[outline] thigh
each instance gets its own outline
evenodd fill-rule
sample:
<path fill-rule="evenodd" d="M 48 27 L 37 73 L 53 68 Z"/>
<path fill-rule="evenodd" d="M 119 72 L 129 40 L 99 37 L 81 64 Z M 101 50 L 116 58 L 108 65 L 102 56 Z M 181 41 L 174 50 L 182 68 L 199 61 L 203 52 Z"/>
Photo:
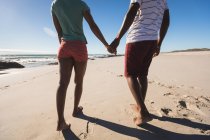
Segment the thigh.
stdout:
<path fill-rule="evenodd" d="M 145 54 L 143 49 L 145 49 L 141 46 L 138 45 L 140 44 L 134 43 L 130 43 L 126 45 L 125 60 L 125 74 L 126 78 L 128 76 L 138 76 L 139 72 L 139 68 L 140 70 L 145 56 Z"/>
<path fill-rule="evenodd" d="M 148 74 L 149 68 L 153 58 L 154 50 L 155 46 L 149 45 L 151 46 L 147 46 L 147 51 L 144 52 L 147 52 L 143 62 L 142 65 L 142 69 L 140 70 L 142 75 L 140 76 L 147 76 Z"/>
<path fill-rule="evenodd" d="M 74 62 L 72 58 L 61 58 L 60 60 L 59 58 L 59 63 L 60 79 L 60 84 L 68 84 L 70 80 L 71 75 L 73 66 L 74 64 Z"/>
<path fill-rule="evenodd" d="M 75 75 L 75 83 L 78 84 L 83 82 L 83 78 L 85 74 L 87 65 L 87 61 L 81 61 L 83 62 L 75 61 L 74 65 Z"/>

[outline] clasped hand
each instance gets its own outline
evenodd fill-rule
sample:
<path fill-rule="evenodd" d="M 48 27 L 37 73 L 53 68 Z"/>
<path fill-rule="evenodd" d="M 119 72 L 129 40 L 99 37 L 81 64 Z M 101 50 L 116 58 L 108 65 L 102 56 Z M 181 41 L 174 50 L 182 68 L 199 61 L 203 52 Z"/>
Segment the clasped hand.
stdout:
<path fill-rule="evenodd" d="M 116 56 L 117 52 L 117 48 L 120 42 L 120 40 L 116 39 L 115 38 L 111 44 L 107 46 L 107 51 L 112 54 L 115 54 Z"/>

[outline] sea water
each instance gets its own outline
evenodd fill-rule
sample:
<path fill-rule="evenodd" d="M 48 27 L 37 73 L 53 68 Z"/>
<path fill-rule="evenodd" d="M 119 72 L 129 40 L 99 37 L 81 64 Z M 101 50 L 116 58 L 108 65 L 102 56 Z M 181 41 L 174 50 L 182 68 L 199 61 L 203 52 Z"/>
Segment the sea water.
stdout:
<path fill-rule="evenodd" d="M 3 54 L 5 55 L 0 55 L 0 61 L 5 61 L 16 62 L 26 67 L 35 67 L 44 65 L 55 64 L 58 62 L 57 55 L 55 54 L 9 54 L 7 55 Z M 94 60 L 96 58 L 103 58 L 110 57 L 110 55 L 104 54 L 89 54 L 88 57 L 90 60 Z"/>

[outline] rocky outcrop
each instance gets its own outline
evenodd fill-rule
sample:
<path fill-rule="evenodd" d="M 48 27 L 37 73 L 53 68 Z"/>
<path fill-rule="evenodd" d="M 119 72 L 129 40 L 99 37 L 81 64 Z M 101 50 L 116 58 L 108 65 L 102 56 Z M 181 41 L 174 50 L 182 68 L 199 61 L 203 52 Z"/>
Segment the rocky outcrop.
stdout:
<path fill-rule="evenodd" d="M 24 68 L 24 66 L 16 62 L 12 62 L 8 61 L 9 62 L 5 61 L 0 61 L 0 69 L 4 69 L 15 68 Z"/>

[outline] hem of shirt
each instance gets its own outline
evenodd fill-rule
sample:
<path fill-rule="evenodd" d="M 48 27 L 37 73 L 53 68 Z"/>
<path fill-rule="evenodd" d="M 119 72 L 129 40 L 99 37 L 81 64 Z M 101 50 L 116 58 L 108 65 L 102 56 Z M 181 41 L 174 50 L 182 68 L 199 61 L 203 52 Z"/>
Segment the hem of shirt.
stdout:
<path fill-rule="evenodd" d="M 62 40 L 69 41 L 80 41 L 86 43 L 84 44 L 88 44 L 87 40 L 77 39 L 71 39 L 62 37 Z"/>
<path fill-rule="evenodd" d="M 156 40 L 158 40 L 158 38 L 143 38 L 141 39 L 130 40 L 128 39 L 126 40 L 126 44 L 131 43 L 133 43 L 143 41 Z"/>

